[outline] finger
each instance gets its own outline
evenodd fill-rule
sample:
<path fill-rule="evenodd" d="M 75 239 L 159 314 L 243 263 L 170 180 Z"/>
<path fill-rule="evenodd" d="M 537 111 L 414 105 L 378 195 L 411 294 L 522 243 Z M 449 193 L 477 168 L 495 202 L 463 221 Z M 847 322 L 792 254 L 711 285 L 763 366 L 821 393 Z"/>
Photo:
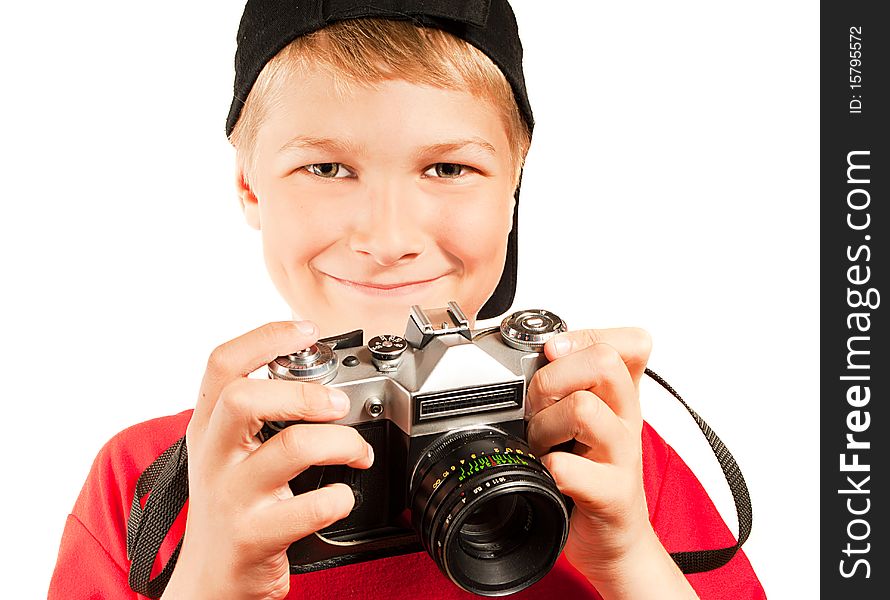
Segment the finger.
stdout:
<path fill-rule="evenodd" d="M 285 550 L 290 544 L 332 524 L 348 515 L 354 506 L 354 495 L 350 487 L 343 483 L 336 483 L 276 502 L 264 510 L 257 520 L 255 528 L 257 544 L 265 547 L 269 552 L 279 552 Z"/>
<path fill-rule="evenodd" d="M 329 421 L 344 417 L 349 411 L 350 402 L 348 396 L 340 390 L 318 384 L 271 379 L 259 379 L 241 378 L 232 382 L 223 389 L 209 422 L 206 437 L 208 447 L 220 457 L 241 454 L 254 450 L 257 445 L 255 437 L 266 421 Z"/>
<path fill-rule="evenodd" d="M 577 503 L 584 503 L 587 508 L 594 508 L 598 505 L 600 509 L 608 507 L 611 500 L 608 489 L 611 475 L 615 473 L 616 469 L 610 465 L 595 462 L 572 453 L 558 451 L 541 456 L 540 460 L 553 477 L 560 492 L 570 497 Z"/>
<path fill-rule="evenodd" d="M 369 468 L 373 462 L 373 453 L 371 447 L 353 427 L 331 424 L 296 424 L 285 428 L 255 450 L 239 467 L 240 475 L 252 486 L 264 491 L 276 489 L 305 470 L 308 466 L 341 464 L 356 468 Z"/>
<path fill-rule="evenodd" d="M 527 426 L 527 438 L 532 452 L 537 455 L 548 453 L 552 447 L 573 439 L 580 443 L 576 448 L 576 453 L 588 459 L 603 462 L 614 462 L 626 456 L 632 459 L 639 446 L 626 427 L 605 402 L 591 392 L 582 390 L 571 394 L 560 401 L 542 410 L 532 417 Z"/>
<path fill-rule="evenodd" d="M 635 385 L 639 383 L 651 353 L 652 343 L 651 336 L 646 330 L 638 328 L 613 328 L 611 329 L 588 329 L 566 332 L 553 337 L 544 346 L 545 355 L 552 361 L 558 358 L 600 343 L 608 344 L 616 349 L 625 363 Z"/>
<path fill-rule="evenodd" d="M 578 390 L 588 390 L 593 392 L 610 406 L 617 415 L 623 418 L 637 418 L 639 414 L 639 404 L 637 392 L 623 359 L 613 346 L 603 343 L 597 343 L 561 357 L 546 365 L 537 371 L 530 382 L 528 393 L 528 415 L 533 415 Z"/>
<path fill-rule="evenodd" d="M 291 321 L 269 323 L 217 347 L 210 355 L 202 382 L 198 400 L 190 424 L 191 429 L 205 430 L 222 389 L 234 380 L 243 377 L 275 359 L 277 357 L 309 347 L 317 341 L 319 333 L 317 326 L 309 321 L 290 322 Z"/>

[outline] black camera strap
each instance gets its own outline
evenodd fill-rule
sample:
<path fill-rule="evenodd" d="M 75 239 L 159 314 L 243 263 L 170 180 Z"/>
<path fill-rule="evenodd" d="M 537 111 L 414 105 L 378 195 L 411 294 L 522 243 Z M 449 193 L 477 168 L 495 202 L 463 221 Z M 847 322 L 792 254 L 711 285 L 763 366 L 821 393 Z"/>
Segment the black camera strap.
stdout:
<path fill-rule="evenodd" d="M 719 549 L 671 552 L 671 556 L 683 573 L 688 574 L 713 570 L 726 564 L 749 537 L 751 530 L 753 517 L 750 497 L 746 483 L 736 461 L 723 442 L 704 420 L 683 399 L 676 390 L 660 376 L 647 367 L 645 373 L 664 388 L 682 404 L 693 418 L 707 440 L 719 463 L 732 494 L 738 519 L 738 537 L 735 545 Z"/>
<path fill-rule="evenodd" d="M 173 572 L 182 544 L 181 538 L 168 562 L 155 578 L 151 580 L 151 572 L 160 548 L 170 529 L 183 508 L 188 497 L 188 473 L 186 440 L 184 435 L 169 447 L 142 473 L 137 481 L 127 526 L 127 558 L 131 561 L 128 582 L 133 591 L 153 599 L 160 598 Z M 141 501 L 147 494 L 147 499 L 143 508 Z"/>
<path fill-rule="evenodd" d="M 182 437 L 169 447 L 141 474 L 137 482 L 127 527 L 127 556 L 130 561 L 129 584 L 133 591 L 153 599 L 160 598 L 171 576 L 182 545 L 181 538 L 167 563 L 155 578 L 151 580 L 151 573 L 162 543 L 188 498 L 188 473 L 186 440 Z M 749 537 L 752 525 L 752 510 L 750 497 L 745 480 L 734 458 L 721 440 L 708 425 L 661 376 L 648 368 L 644 372 L 663 387 L 681 403 L 693 418 L 707 440 L 718 461 L 732 493 L 738 520 L 738 537 L 735 545 L 719 549 L 673 552 L 671 556 L 683 573 L 689 574 L 713 570 L 726 564 Z M 147 499 L 143 507 L 141 500 L 147 495 Z"/>

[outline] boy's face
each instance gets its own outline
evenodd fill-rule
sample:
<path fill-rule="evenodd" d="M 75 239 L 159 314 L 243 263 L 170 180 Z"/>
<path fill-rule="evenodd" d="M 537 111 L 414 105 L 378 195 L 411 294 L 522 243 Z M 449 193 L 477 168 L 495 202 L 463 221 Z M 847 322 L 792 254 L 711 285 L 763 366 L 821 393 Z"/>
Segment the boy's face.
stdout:
<path fill-rule="evenodd" d="M 248 187 L 238 172 L 239 193 L 248 223 L 262 232 L 265 260 L 273 282 L 298 318 L 316 321 L 323 336 L 364 328 L 366 338 L 383 333 L 403 334 L 412 304 L 435 309 L 454 299 L 472 319 L 497 286 L 503 268 L 514 206 L 510 151 L 506 129 L 495 107 L 463 91 L 446 90 L 392 79 L 373 88 L 360 86 L 338 99 L 332 77 L 317 69 L 288 82 L 279 103 L 272 104 L 256 138 L 256 167 Z"/>

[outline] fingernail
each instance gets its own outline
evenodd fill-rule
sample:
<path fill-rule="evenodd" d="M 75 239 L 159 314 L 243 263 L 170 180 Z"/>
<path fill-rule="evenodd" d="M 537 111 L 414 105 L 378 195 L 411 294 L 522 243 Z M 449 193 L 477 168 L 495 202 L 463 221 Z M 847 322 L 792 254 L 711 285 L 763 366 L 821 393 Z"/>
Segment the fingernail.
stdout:
<path fill-rule="evenodd" d="M 337 411 L 344 412 L 348 410 L 350 406 L 350 401 L 347 395 L 339 389 L 333 388 L 328 388 L 329 399 L 331 404 Z"/>
<path fill-rule="evenodd" d="M 554 350 L 557 356 L 561 356 L 567 354 L 571 347 L 571 343 L 570 340 L 562 338 L 555 338 L 553 344 Z"/>
<path fill-rule="evenodd" d="M 310 321 L 296 321 L 295 325 L 298 331 L 306 335 L 313 335 L 316 331 L 314 323 Z"/>
<path fill-rule="evenodd" d="M 373 448 L 369 443 L 368 446 L 368 456 L 370 460 L 370 461 L 373 465 L 374 457 L 374 453 Z"/>

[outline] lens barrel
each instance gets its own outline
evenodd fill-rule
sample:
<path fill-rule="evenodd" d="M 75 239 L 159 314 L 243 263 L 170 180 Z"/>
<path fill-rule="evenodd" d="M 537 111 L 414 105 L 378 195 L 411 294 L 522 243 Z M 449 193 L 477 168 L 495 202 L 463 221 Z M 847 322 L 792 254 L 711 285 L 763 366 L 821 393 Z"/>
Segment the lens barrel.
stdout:
<path fill-rule="evenodd" d="M 515 593 L 535 583 L 553 567 L 567 539 L 569 518 L 565 502 L 550 474 L 530 452 L 524 441 L 490 426 L 447 433 L 431 446 L 420 459 L 414 472 L 411 489 L 413 524 L 425 548 L 445 575 L 464 590 L 484 596 L 499 596 Z"/>

